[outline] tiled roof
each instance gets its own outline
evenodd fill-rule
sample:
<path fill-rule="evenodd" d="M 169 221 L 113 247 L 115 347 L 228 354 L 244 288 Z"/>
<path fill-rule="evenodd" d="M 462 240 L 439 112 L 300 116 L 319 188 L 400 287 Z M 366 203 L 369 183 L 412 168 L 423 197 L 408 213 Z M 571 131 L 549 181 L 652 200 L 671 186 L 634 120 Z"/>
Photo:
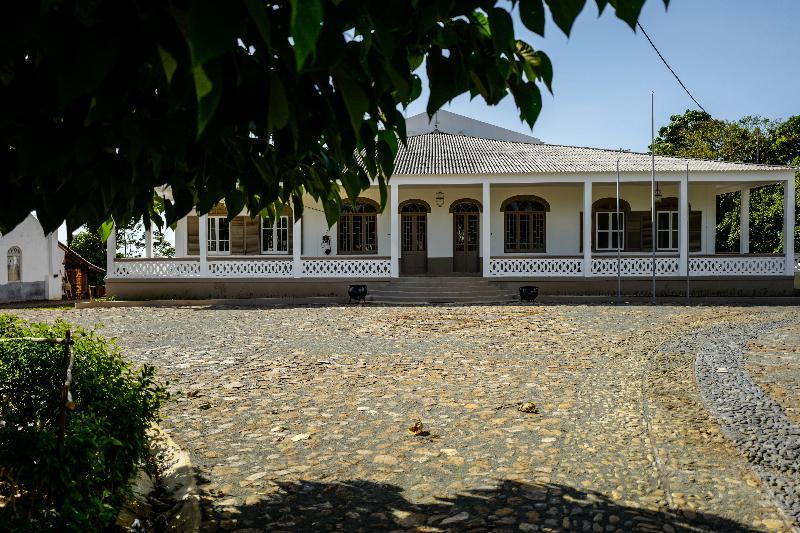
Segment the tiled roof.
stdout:
<path fill-rule="evenodd" d="M 469 136 L 434 132 L 408 137 L 407 149 L 401 145 L 396 160 L 395 175 L 510 174 L 616 172 L 617 159 L 620 158 L 620 171 L 625 172 L 649 172 L 651 168 L 650 154 L 623 152 L 603 149 L 495 140 Z M 685 171 L 688 160 L 690 171 L 731 172 L 760 172 L 792 169 L 784 166 L 736 163 L 662 156 L 656 156 L 656 171 Z"/>

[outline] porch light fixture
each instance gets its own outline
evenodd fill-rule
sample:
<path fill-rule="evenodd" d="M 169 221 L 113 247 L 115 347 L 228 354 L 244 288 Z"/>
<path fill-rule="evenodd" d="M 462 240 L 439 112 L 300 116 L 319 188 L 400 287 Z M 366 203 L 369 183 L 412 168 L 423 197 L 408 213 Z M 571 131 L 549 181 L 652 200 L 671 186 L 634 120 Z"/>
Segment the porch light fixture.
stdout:
<path fill-rule="evenodd" d="M 654 197 L 656 201 L 660 201 L 662 197 L 662 193 L 660 190 L 660 188 L 658 182 L 656 182 L 656 189 L 655 187 Z"/>
<path fill-rule="evenodd" d="M 435 198 L 436 205 L 441 208 L 444 204 L 444 200 L 445 201 L 443 192 L 440 191 L 436 193 Z"/>

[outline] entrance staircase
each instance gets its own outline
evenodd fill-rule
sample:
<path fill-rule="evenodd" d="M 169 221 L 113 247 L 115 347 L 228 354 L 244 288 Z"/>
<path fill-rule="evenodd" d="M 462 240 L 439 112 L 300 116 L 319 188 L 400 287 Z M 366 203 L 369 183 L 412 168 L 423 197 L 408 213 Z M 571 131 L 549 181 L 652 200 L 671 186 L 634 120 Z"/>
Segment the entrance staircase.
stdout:
<path fill-rule="evenodd" d="M 463 276 L 465 277 L 403 277 L 397 278 L 380 288 L 369 288 L 366 301 L 374 303 L 412 305 L 417 304 L 451 303 L 456 304 L 474 304 L 507 303 L 518 299 L 515 292 L 507 290 L 494 284 L 483 278 Z"/>

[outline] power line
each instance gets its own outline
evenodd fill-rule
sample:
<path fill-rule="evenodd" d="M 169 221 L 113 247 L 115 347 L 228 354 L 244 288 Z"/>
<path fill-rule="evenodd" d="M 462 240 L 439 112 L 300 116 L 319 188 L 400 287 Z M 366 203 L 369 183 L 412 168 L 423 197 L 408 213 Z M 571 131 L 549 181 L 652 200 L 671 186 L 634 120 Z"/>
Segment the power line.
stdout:
<path fill-rule="evenodd" d="M 637 21 L 637 25 L 659 57 L 681 86 L 694 103 L 704 112 L 708 113 L 691 93 L 676 73 L 668 63 L 656 46 L 641 24 L 641 23 Z"/>

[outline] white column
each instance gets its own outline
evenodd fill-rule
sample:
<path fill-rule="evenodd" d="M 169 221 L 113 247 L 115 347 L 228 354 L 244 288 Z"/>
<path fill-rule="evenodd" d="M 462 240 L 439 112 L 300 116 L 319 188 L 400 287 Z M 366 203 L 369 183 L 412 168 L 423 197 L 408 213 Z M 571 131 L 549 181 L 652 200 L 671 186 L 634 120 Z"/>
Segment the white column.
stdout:
<path fill-rule="evenodd" d="M 746 188 L 741 191 L 740 212 L 740 254 L 750 254 L 749 235 L 749 219 L 750 197 L 750 188 Z"/>
<path fill-rule="evenodd" d="M 399 185 L 395 182 L 390 184 L 390 275 L 394 278 L 399 277 L 400 240 L 399 215 Z"/>
<path fill-rule="evenodd" d="M 688 183 L 688 176 L 681 177 L 679 195 L 679 273 L 682 277 L 687 275 L 687 264 L 689 249 L 689 206 Z"/>
<path fill-rule="evenodd" d="M 145 258 L 153 258 L 153 248 L 152 227 L 152 223 L 147 226 L 145 234 Z"/>
<path fill-rule="evenodd" d="M 583 229 L 582 233 L 583 243 L 583 272 L 585 277 L 591 277 L 591 256 L 592 248 L 591 244 L 592 216 L 592 182 L 588 179 L 584 182 L 583 201 Z"/>
<path fill-rule="evenodd" d="M 795 219 L 795 188 L 794 175 L 789 179 L 787 179 L 784 185 L 784 250 L 786 262 L 785 275 L 790 276 L 794 276 L 794 241 Z"/>
<path fill-rule="evenodd" d="M 200 268 L 200 273 L 201 277 L 207 277 L 209 272 L 208 267 L 207 254 L 208 256 L 208 219 L 207 214 L 204 214 L 199 217 L 199 246 Z"/>
<path fill-rule="evenodd" d="M 293 258 L 292 271 L 294 279 L 302 276 L 302 266 L 301 262 L 302 250 L 302 218 L 295 220 L 293 227 L 293 245 L 292 254 Z"/>
<path fill-rule="evenodd" d="M 112 226 L 110 233 L 106 242 L 107 256 L 106 277 L 110 278 L 114 277 L 115 266 L 114 266 L 116 255 L 116 227 Z"/>
<path fill-rule="evenodd" d="M 490 225 L 491 211 L 490 182 L 484 181 L 482 185 L 482 202 L 483 208 L 481 228 L 482 267 L 482 277 L 489 277 L 490 273 L 491 249 L 491 229 Z"/>
<path fill-rule="evenodd" d="M 187 253 L 187 219 L 185 217 L 178 220 L 175 232 L 175 252 L 176 257 L 186 257 Z"/>

